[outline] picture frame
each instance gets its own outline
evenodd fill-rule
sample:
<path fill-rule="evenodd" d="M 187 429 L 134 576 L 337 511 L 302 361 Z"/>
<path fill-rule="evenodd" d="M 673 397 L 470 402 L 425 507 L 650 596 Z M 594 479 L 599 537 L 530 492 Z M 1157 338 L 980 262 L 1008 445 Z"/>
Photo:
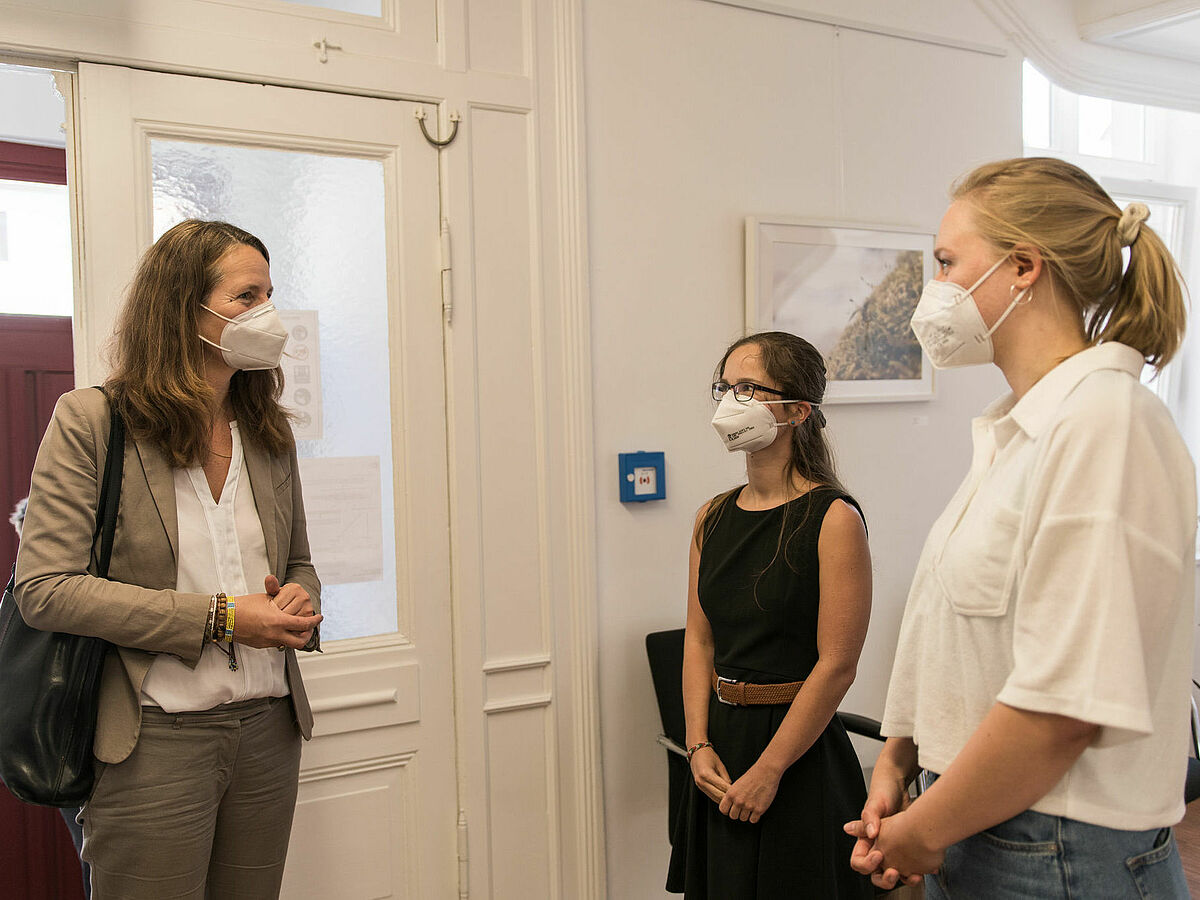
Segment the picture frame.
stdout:
<path fill-rule="evenodd" d="M 908 324 L 924 285 L 934 277 L 933 233 L 900 226 L 818 221 L 780 217 L 749 216 L 746 220 L 746 333 L 777 330 L 798 334 L 811 342 L 823 354 L 828 370 L 826 404 L 925 401 L 934 397 L 933 368 Z"/>

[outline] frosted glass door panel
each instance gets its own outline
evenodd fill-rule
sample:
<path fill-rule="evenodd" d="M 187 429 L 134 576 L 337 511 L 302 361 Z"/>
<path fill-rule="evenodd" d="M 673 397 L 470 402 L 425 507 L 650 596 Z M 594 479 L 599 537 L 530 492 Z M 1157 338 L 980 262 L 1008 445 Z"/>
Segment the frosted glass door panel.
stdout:
<path fill-rule="evenodd" d="M 286 2 L 298 5 L 378 17 L 382 16 L 382 0 L 286 0 Z"/>
<path fill-rule="evenodd" d="M 269 250 L 275 302 L 291 331 L 284 367 L 288 380 L 283 403 L 302 416 L 296 428 L 314 561 L 323 583 L 324 640 L 333 640 L 397 632 L 396 574 L 384 180 L 382 161 L 248 147 L 155 139 L 151 141 L 155 238 L 185 218 L 228 221 L 258 236 Z"/>

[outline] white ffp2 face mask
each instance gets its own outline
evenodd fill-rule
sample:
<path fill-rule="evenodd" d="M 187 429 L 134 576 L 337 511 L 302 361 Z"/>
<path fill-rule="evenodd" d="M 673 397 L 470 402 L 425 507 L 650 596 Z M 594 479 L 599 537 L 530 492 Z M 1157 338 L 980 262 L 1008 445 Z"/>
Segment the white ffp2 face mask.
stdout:
<path fill-rule="evenodd" d="M 787 403 L 796 401 L 769 401 L 765 403 L 754 398 L 744 402 L 738 401 L 730 389 L 721 400 L 712 419 L 712 425 L 728 451 L 754 452 L 770 446 L 778 437 L 779 429 L 790 424 L 778 422 L 766 403 Z"/>
<path fill-rule="evenodd" d="M 909 324 L 935 368 L 941 369 L 990 363 L 993 359 L 994 351 L 992 336 L 1030 289 L 1026 288 L 1019 292 L 991 328 L 986 327 L 972 294 L 1009 257 L 1003 257 L 994 264 L 969 288 L 947 281 L 932 280 L 926 284 Z"/>
<path fill-rule="evenodd" d="M 215 343 L 200 335 L 200 340 L 221 351 L 223 359 L 231 368 L 248 371 L 272 369 L 278 367 L 289 335 L 273 304 L 266 303 L 232 318 L 226 317 L 206 306 L 202 307 L 227 323 L 222 330 L 220 343 Z"/>

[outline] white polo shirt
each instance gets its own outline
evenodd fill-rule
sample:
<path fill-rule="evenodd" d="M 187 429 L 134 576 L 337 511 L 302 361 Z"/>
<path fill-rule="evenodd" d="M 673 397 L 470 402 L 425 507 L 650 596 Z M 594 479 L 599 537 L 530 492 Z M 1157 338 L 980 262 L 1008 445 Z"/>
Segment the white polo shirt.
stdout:
<path fill-rule="evenodd" d="M 1102 726 L 1095 740 L 1054 788 L 1032 809 L 1112 828 L 1142 830 L 1174 824 L 1182 818 L 1188 737 L 1195 570 L 1196 495 L 1193 463 L 1166 407 L 1138 380 L 1144 361 L 1137 350 L 1111 341 L 1082 351 L 1051 370 L 1017 402 L 1011 394 L 993 403 L 973 424 L 974 452 L 970 472 L 927 537 L 905 610 L 882 727 L 884 735 L 913 737 L 922 767 L 944 773 L 996 701 L 1021 709 L 1061 714 Z"/>

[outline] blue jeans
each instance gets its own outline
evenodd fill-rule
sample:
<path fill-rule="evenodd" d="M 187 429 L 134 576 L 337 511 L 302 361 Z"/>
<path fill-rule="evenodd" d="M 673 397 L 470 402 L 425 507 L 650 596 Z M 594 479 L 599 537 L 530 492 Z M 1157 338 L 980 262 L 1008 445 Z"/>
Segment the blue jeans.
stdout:
<path fill-rule="evenodd" d="M 82 825 L 76 820 L 81 809 L 76 808 L 60 808 L 59 811 L 71 835 L 77 855 L 81 854 L 83 839 Z M 90 888 L 90 874 L 89 865 L 80 858 L 80 862 L 85 900 L 90 900 L 91 893 Z"/>
<path fill-rule="evenodd" d="M 1116 900 L 1177 899 L 1190 897 L 1172 828 L 1131 831 L 1113 829 L 1031 811 L 1026 812 L 949 847 L 939 874 L 925 877 L 926 900 L 1091 900 L 1097 898 Z"/>

